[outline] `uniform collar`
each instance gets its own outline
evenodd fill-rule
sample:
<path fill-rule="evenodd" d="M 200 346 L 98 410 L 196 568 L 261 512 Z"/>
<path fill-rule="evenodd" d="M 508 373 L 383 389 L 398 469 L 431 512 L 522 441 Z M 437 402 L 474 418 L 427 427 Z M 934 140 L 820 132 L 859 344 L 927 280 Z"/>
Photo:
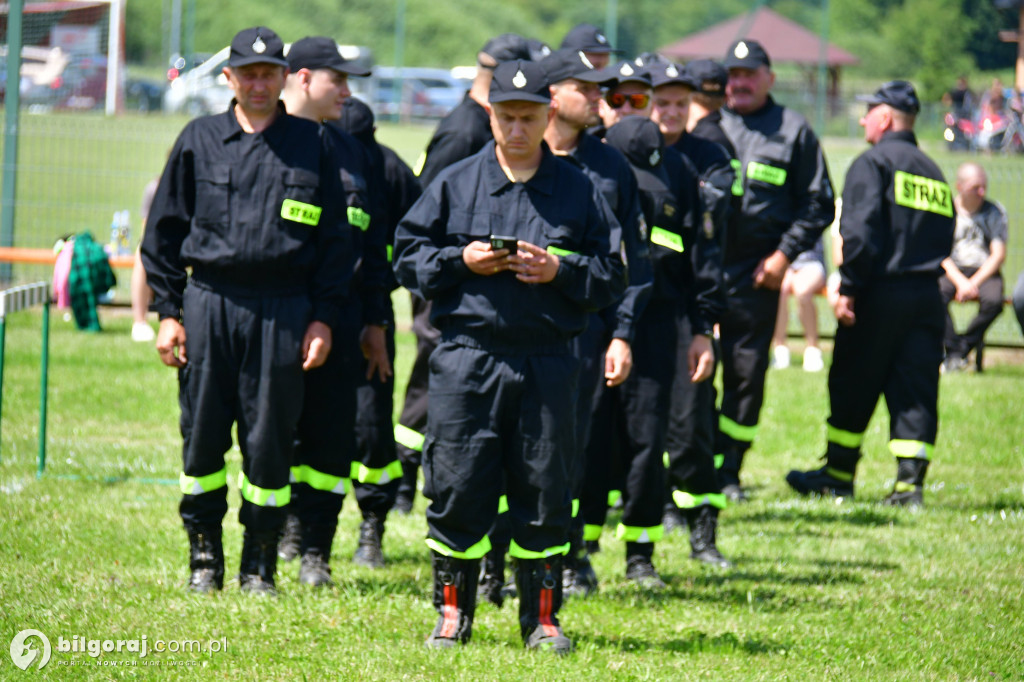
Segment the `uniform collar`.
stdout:
<path fill-rule="evenodd" d="M 901 131 L 886 131 L 878 142 L 895 141 L 902 141 L 918 146 L 916 136 L 914 132 L 909 130 L 905 130 Z"/>
<path fill-rule="evenodd" d="M 546 142 L 541 141 L 542 155 L 540 164 L 534 176 L 524 184 L 546 195 L 552 195 L 554 191 L 556 165 L 559 161 L 550 150 Z M 490 195 L 496 195 L 506 187 L 513 184 L 499 164 L 496 155 L 496 142 L 492 141 L 485 149 L 485 170 L 483 180 L 485 188 Z"/>
<path fill-rule="evenodd" d="M 236 139 L 246 134 L 240 125 L 234 111 L 237 100 L 233 97 L 223 120 L 222 140 L 226 142 L 232 139 Z M 287 113 L 283 101 L 278 101 L 277 105 L 278 113 L 271 125 L 261 133 L 269 139 L 275 139 L 282 134 L 282 122 L 287 117 Z"/>
<path fill-rule="evenodd" d="M 726 107 L 725 109 L 731 113 L 742 118 L 749 118 L 756 117 L 764 113 L 770 109 L 776 106 L 776 104 L 771 94 L 769 93 L 764 104 L 758 109 L 747 114 L 742 114 L 730 108 Z"/>

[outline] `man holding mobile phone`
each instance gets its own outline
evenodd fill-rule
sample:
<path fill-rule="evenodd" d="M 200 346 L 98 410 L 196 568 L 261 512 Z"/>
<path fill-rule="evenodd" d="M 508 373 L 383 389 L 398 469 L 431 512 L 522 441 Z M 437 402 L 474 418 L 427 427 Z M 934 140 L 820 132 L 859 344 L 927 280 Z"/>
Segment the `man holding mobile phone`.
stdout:
<path fill-rule="evenodd" d="M 518 60 L 497 66 L 490 88 L 489 109 L 495 142 L 468 159 L 443 171 L 400 223 L 395 237 L 395 270 L 400 284 L 432 303 L 432 320 L 442 337 L 430 360 L 428 421 L 423 454 L 429 544 L 433 554 L 434 602 L 440 617 L 426 644 L 443 649 L 470 640 L 480 560 L 491 546 L 487 535 L 497 515 L 500 494 L 507 493 L 512 539 L 509 552 L 515 560 L 521 632 L 525 645 L 564 654 L 573 648 L 556 619 L 562 600 L 561 567 L 572 510 L 566 459 L 574 446 L 574 395 L 578 369 L 569 341 L 582 330 L 588 311 L 603 308 L 621 296 L 625 286 L 625 267 L 620 255 L 620 228 L 607 204 L 583 173 L 556 158 L 542 142 L 551 111 L 547 77 L 536 63 Z M 492 249 L 491 237 L 507 235 L 517 248 Z"/>

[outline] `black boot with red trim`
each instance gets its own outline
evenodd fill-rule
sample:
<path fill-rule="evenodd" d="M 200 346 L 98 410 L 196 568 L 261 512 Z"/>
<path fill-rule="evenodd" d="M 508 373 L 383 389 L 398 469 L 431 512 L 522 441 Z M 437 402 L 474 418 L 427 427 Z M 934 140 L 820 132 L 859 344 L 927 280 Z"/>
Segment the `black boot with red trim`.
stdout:
<path fill-rule="evenodd" d="M 480 559 L 470 560 L 453 558 L 434 552 L 432 556 L 434 589 L 433 594 L 433 603 L 439 614 L 438 622 L 426 641 L 426 645 L 431 648 L 450 648 L 460 643 L 465 644 L 470 640 L 476 603 L 477 585 Z"/>
<path fill-rule="evenodd" d="M 565 636 L 557 617 L 563 601 L 562 570 L 562 557 L 557 556 L 541 559 L 516 559 L 516 579 L 519 595 L 519 609 L 521 634 L 527 648 L 550 651 L 556 654 L 563 655 L 572 651 L 573 645 L 570 639 Z"/>

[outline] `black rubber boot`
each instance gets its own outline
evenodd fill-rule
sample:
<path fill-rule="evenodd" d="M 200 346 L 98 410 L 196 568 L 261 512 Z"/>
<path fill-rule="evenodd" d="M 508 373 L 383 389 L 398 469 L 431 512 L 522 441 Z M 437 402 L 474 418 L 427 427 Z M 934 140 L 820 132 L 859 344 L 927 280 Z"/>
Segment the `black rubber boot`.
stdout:
<path fill-rule="evenodd" d="M 563 598 L 578 597 L 587 597 L 598 589 L 597 578 L 589 559 L 583 538 L 583 526 L 574 524 L 570 529 L 570 551 L 563 561 L 562 578 Z"/>
<path fill-rule="evenodd" d="M 501 609 L 504 600 L 505 574 L 505 552 L 504 547 L 493 549 L 486 554 L 482 562 L 479 577 L 479 592 L 489 602 Z"/>
<path fill-rule="evenodd" d="M 717 568 L 731 568 L 732 564 L 719 551 L 716 545 L 716 534 L 719 509 L 713 506 L 704 504 L 694 508 L 686 509 L 685 514 L 690 530 L 691 558 Z"/>
<path fill-rule="evenodd" d="M 275 530 L 257 533 L 245 531 L 243 538 L 243 545 L 240 565 L 239 584 L 242 591 L 254 594 L 276 594 L 275 578 L 277 555 L 277 548 L 280 532 Z"/>
<path fill-rule="evenodd" d="M 298 516 L 290 513 L 286 518 L 285 524 L 281 538 L 278 543 L 278 554 L 279 558 L 285 561 L 292 561 L 300 555 L 300 546 L 302 538 L 301 523 Z"/>
<path fill-rule="evenodd" d="M 545 650 L 561 655 L 571 652 L 573 647 L 571 640 L 565 636 L 557 617 L 562 604 L 562 585 L 560 580 L 563 562 L 561 557 L 550 557 L 543 559 L 516 559 L 516 580 L 519 598 L 519 616 L 522 636 L 525 646 L 530 649 Z"/>
<path fill-rule="evenodd" d="M 723 462 L 718 471 L 718 476 L 722 492 L 730 502 L 739 503 L 747 501 L 747 496 L 740 484 L 739 474 L 745 455 L 745 450 L 729 446 L 723 453 Z"/>
<path fill-rule="evenodd" d="M 301 547 L 301 563 L 299 573 L 299 582 L 314 587 L 326 586 L 332 584 L 331 573 L 329 563 L 333 541 L 336 530 L 336 525 L 312 526 L 303 530 Z"/>
<path fill-rule="evenodd" d="M 668 535 L 677 530 L 681 530 L 687 525 L 687 520 L 682 511 L 674 503 L 670 501 L 665 504 L 662 521 L 665 535 Z"/>
<path fill-rule="evenodd" d="M 899 506 L 918 507 L 923 505 L 923 483 L 930 460 L 919 458 L 901 458 L 897 457 L 897 478 L 894 489 L 885 499 L 884 504 L 892 506 Z"/>
<path fill-rule="evenodd" d="M 189 563 L 191 572 L 188 586 L 189 590 L 202 593 L 207 593 L 221 590 L 223 585 L 224 567 L 224 559 L 222 543 L 222 531 L 220 527 L 204 526 L 198 527 L 186 528 L 190 547 L 190 558 Z"/>
<path fill-rule="evenodd" d="M 363 513 L 363 520 L 360 526 L 360 531 L 357 548 L 353 558 L 353 563 L 374 569 L 384 568 L 385 561 L 382 549 L 382 537 L 384 533 L 384 520 L 371 512 Z"/>
<path fill-rule="evenodd" d="M 830 442 L 825 458 L 826 464 L 819 469 L 808 471 L 790 471 L 786 478 L 787 483 L 797 492 L 803 495 L 817 494 L 827 497 L 854 498 L 854 480 L 856 467 L 860 457 L 859 450 L 841 447 Z"/>
<path fill-rule="evenodd" d="M 433 603 L 439 615 L 438 622 L 426 641 L 426 645 L 431 648 L 450 648 L 460 643 L 465 644 L 470 640 L 476 603 L 477 579 L 480 561 L 451 558 L 435 552 L 432 554 L 433 576 Z"/>
<path fill-rule="evenodd" d="M 626 542 L 626 578 L 645 589 L 658 591 L 667 587 L 655 568 L 652 560 L 654 547 L 653 543 L 644 543 Z"/>

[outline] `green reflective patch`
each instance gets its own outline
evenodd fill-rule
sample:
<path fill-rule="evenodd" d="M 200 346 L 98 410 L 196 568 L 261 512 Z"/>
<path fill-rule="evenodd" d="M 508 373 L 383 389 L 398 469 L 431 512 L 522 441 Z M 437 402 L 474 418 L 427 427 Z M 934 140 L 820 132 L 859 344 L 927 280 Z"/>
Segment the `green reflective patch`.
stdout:
<path fill-rule="evenodd" d="M 731 159 L 730 164 L 734 172 L 734 180 L 731 187 L 731 192 L 733 196 L 743 196 L 743 184 L 742 163 L 737 159 Z"/>
<path fill-rule="evenodd" d="M 578 516 L 580 505 L 580 499 L 576 498 L 572 500 L 572 518 L 576 518 Z"/>
<path fill-rule="evenodd" d="M 666 229 L 655 226 L 651 230 L 651 241 L 652 243 L 674 251 L 680 253 L 684 252 L 684 244 L 681 236 Z"/>
<path fill-rule="evenodd" d="M 509 512 L 509 507 L 507 495 L 500 495 L 498 505 L 498 511 L 498 515 Z"/>
<path fill-rule="evenodd" d="M 312 226 L 317 226 L 322 212 L 322 208 L 309 204 L 290 199 L 285 199 L 282 204 L 281 213 L 281 217 L 288 220 Z"/>
<path fill-rule="evenodd" d="M 508 553 L 511 557 L 519 559 L 542 559 L 553 556 L 568 554 L 570 547 L 568 542 L 563 545 L 547 548 L 538 552 L 527 550 L 518 545 L 514 539 L 510 542 Z"/>
<path fill-rule="evenodd" d="M 614 507 L 615 505 L 621 497 L 621 490 L 609 490 L 607 498 L 607 507 Z"/>
<path fill-rule="evenodd" d="M 351 466 L 351 478 L 363 484 L 383 485 L 402 477 L 401 462 L 396 459 L 383 468 L 372 468 L 357 462 L 353 462 Z"/>
<path fill-rule="evenodd" d="M 601 525 L 589 524 L 584 524 L 584 541 L 597 541 L 601 536 L 603 529 Z"/>
<path fill-rule="evenodd" d="M 698 507 L 707 505 L 715 507 L 719 509 L 725 509 L 728 505 L 727 499 L 724 494 L 716 493 L 709 493 L 697 496 L 691 494 L 680 490 L 675 490 L 672 494 L 673 501 L 679 509 L 694 509 Z"/>
<path fill-rule="evenodd" d="M 393 247 L 390 243 L 386 247 L 386 257 L 388 262 L 391 263 L 393 260 Z"/>
<path fill-rule="evenodd" d="M 557 246 L 549 245 L 546 249 L 547 252 L 557 256 L 562 257 L 576 254 L 576 252 L 558 247 Z"/>
<path fill-rule="evenodd" d="M 949 185 L 942 181 L 915 175 L 902 171 L 895 171 L 895 201 L 899 205 L 913 209 L 931 212 L 950 217 L 954 215 L 952 195 Z"/>
<path fill-rule="evenodd" d="M 370 215 L 360 208 L 352 206 L 348 206 L 347 213 L 348 222 L 353 226 L 358 227 L 361 231 L 365 231 L 369 228 L 371 221 Z"/>
<path fill-rule="evenodd" d="M 902 493 L 907 492 L 911 492 L 916 489 L 916 485 L 912 483 L 897 481 L 894 487 L 894 492 Z"/>
<path fill-rule="evenodd" d="M 897 457 L 912 458 L 931 460 L 934 453 L 934 445 L 920 441 L 895 439 L 889 442 L 889 448 L 891 453 Z"/>
<path fill-rule="evenodd" d="M 670 467 L 670 457 L 668 452 L 664 450 L 663 455 L 663 465 L 665 469 L 669 469 Z"/>
<path fill-rule="evenodd" d="M 410 428 L 400 424 L 396 424 L 394 428 L 394 436 L 397 443 L 411 450 L 418 452 L 422 452 L 425 439 L 424 435 Z"/>
<path fill-rule="evenodd" d="M 719 454 L 713 455 L 714 465 L 715 469 L 721 469 L 724 463 L 724 454 Z"/>
<path fill-rule="evenodd" d="M 641 527 L 627 526 L 620 523 L 616 529 L 616 538 L 627 542 L 648 543 L 654 543 L 660 541 L 664 534 L 664 529 L 663 525 L 659 525 L 652 527 Z"/>
<path fill-rule="evenodd" d="M 722 433 L 735 440 L 747 443 L 751 443 L 755 439 L 757 432 L 757 425 L 751 426 L 745 426 L 741 425 L 724 415 L 719 415 L 719 428 Z"/>
<path fill-rule="evenodd" d="M 747 164 L 747 177 L 754 180 L 777 186 L 784 186 L 787 176 L 787 171 L 784 169 L 752 161 Z"/>
<path fill-rule="evenodd" d="M 491 543 L 489 537 L 485 535 L 484 538 L 466 550 L 461 552 L 453 549 L 436 540 L 429 538 L 426 539 L 426 544 L 433 550 L 445 556 L 461 559 L 479 559 L 486 555 L 491 549 Z"/>
<path fill-rule="evenodd" d="M 290 484 L 278 489 L 270 489 L 262 488 L 251 483 L 247 478 L 243 472 L 239 472 L 239 488 L 242 498 L 257 506 L 266 507 L 283 507 L 289 504 L 291 492 Z"/>
<path fill-rule="evenodd" d="M 413 169 L 414 173 L 417 177 L 421 174 L 425 164 L 426 158 L 426 153 L 424 150 L 418 158 L 415 165 Z"/>
<path fill-rule="evenodd" d="M 187 476 L 183 471 L 180 475 L 179 480 L 180 489 L 183 494 L 193 495 L 197 495 L 218 489 L 227 485 L 227 472 L 225 468 L 212 474 L 199 477 L 195 477 Z"/>
<path fill-rule="evenodd" d="M 344 496 L 347 492 L 348 479 L 320 472 L 307 465 L 292 466 L 290 470 L 292 483 L 305 483 L 314 489 Z"/>
<path fill-rule="evenodd" d="M 857 449 L 861 447 L 864 439 L 864 433 L 855 433 L 836 428 L 829 424 L 827 427 L 827 440 L 840 446 L 851 449 Z"/>
<path fill-rule="evenodd" d="M 836 479 L 845 482 L 853 482 L 854 478 L 854 473 L 839 470 L 833 467 L 826 467 L 826 473 Z"/>

